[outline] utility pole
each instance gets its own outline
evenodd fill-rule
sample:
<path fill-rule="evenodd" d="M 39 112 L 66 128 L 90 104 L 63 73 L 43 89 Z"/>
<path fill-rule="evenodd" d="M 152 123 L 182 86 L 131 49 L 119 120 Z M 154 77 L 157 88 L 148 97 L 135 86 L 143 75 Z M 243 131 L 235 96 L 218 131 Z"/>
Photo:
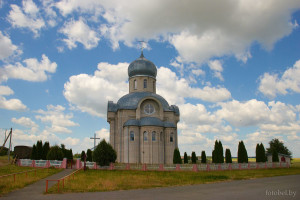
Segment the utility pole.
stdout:
<path fill-rule="evenodd" d="M 8 152 L 8 160 L 10 163 L 10 153 L 12 146 L 11 142 L 12 138 L 12 129 L 11 127 L 10 136 L 10 140 Z"/>

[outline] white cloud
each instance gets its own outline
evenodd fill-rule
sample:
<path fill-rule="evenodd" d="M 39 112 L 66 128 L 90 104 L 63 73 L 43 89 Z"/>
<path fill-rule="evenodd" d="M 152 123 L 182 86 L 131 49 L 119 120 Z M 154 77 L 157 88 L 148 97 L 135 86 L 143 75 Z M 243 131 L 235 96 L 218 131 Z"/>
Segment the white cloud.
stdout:
<path fill-rule="evenodd" d="M 208 0 L 202 1 L 192 1 L 186 2 L 182 1 L 175 3 L 171 0 L 159 1 L 161 0 L 121 1 L 98 1 L 62 0 L 55 5 L 61 12 L 65 16 L 73 12 L 86 13 L 96 16 L 101 15 L 108 23 L 101 26 L 103 36 L 111 40 L 114 49 L 119 48 L 119 42 L 123 42 L 130 47 L 133 42 L 141 39 L 148 40 L 164 40 L 169 41 L 175 47 L 179 54 L 179 58 L 184 62 L 196 62 L 201 63 L 206 62 L 213 57 L 220 57 L 226 55 L 234 55 L 239 60 L 246 62 L 251 57 L 250 48 L 252 43 L 256 41 L 266 48 L 271 49 L 274 43 L 283 37 L 291 33 L 293 29 L 297 27 L 295 23 L 291 23 L 291 15 L 293 11 L 300 7 L 298 1 L 291 0 L 283 1 L 278 0 L 274 1 L 247 0 L 233 1 L 221 1 L 213 2 Z"/>
<path fill-rule="evenodd" d="M 39 30 L 45 27 L 45 23 L 43 19 L 39 15 L 39 11 L 37 7 L 33 1 L 31 0 L 23 0 L 22 4 L 23 6 L 22 8 L 17 5 L 13 4 L 11 5 L 11 9 L 7 17 L 7 20 L 11 23 L 13 27 L 23 28 L 27 28 L 33 32 L 36 38 L 39 34 Z"/>
<path fill-rule="evenodd" d="M 4 86 L 0 85 L 0 109 L 5 109 L 9 110 L 22 111 L 26 110 L 27 107 L 18 99 L 7 99 L 4 97 L 2 96 L 7 96 L 12 95 L 14 94 L 13 90 L 7 86 Z"/>
<path fill-rule="evenodd" d="M 16 118 L 12 118 L 11 120 L 12 122 L 26 127 L 31 127 L 29 128 L 34 127 L 38 127 L 38 125 L 29 118 L 25 117 L 22 117 L 18 119 Z"/>
<path fill-rule="evenodd" d="M 8 36 L 3 35 L 1 31 L 0 32 L 0 47 L 1 45 L 0 52 L 0 60 L 2 60 L 9 57 L 13 55 L 18 55 L 22 53 L 22 52 L 16 45 L 12 44 L 12 42 Z"/>
<path fill-rule="evenodd" d="M 208 62 L 208 63 L 209 68 L 213 71 L 215 77 L 221 80 L 222 81 L 224 81 L 224 79 L 221 73 L 222 73 L 223 69 L 221 62 L 218 60 L 212 60 Z"/>
<path fill-rule="evenodd" d="M 63 28 L 61 28 L 59 32 L 63 33 L 67 38 L 63 39 L 64 43 L 65 42 L 69 49 L 76 48 L 77 44 L 75 43 L 80 43 L 87 49 L 91 49 L 97 46 L 100 39 L 97 35 L 97 33 L 93 30 L 85 23 L 83 18 L 81 18 L 77 21 L 74 21 L 73 19 L 65 24 Z"/>
<path fill-rule="evenodd" d="M 231 98 L 231 94 L 226 88 L 220 87 L 212 87 L 206 86 L 202 88 L 194 88 L 189 85 L 187 80 L 183 78 L 178 78 L 174 72 L 169 69 L 161 66 L 158 70 L 157 81 L 157 93 L 164 97 L 168 100 L 170 104 L 182 104 L 186 101 L 183 99 L 189 97 L 191 98 L 200 99 L 204 101 L 213 102 L 223 101 Z"/>
<path fill-rule="evenodd" d="M 79 124 L 72 121 L 71 119 L 73 118 L 73 114 L 66 114 L 64 113 L 65 109 L 64 107 L 59 105 L 56 106 L 50 105 L 47 106 L 47 111 L 42 110 L 38 110 L 37 113 L 41 114 L 36 116 L 37 117 L 35 118 L 40 120 L 44 123 L 52 125 L 50 126 L 52 127 L 47 127 L 47 131 L 51 132 L 52 133 L 71 133 L 72 131 L 66 127 L 70 127 L 79 126 Z"/>
<path fill-rule="evenodd" d="M 297 61 L 296 61 L 293 67 L 289 68 L 283 73 L 281 77 L 280 78 L 279 74 L 274 74 L 266 73 L 262 76 L 260 78 L 260 82 L 258 90 L 264 94 L 266 96 L 270 98 L 275 98 L 278 94 L 281 95 L 285 95 L 292 92 L 299 93 L 300 93 L 300 60 L 299 60 Z"/>
<path fill-rule="evenodd" d="M 11 78 L 24 80 L 36 82 L 45 81 L 50 77 L 48 73 L 55 73 L 57 66 L 56 62 L 51 62 L 47 56 L 43 54 L 42 56 L 42 60 L 40 62 L 35 58 L 31 58 L 23 60 L 23 62 L 25 66 L 18 62 L 14 65 L 9 64 L 0 69 L 0 82 L 2 81 L 6 81 Z"/>
<path fill-rule="evenodd" d="M 90 113 L 90 114 L 106 118 L 107 106 L 108 101 L 117 101 L 120 97 L 128 92 L 128 83 L 125 82 L 128 80 L 127 70 L 129 63 L 120 63 L 116 65 L 112 65 L 107 63 L 98 63 L 98 70 L 96 70 L 94 75 L 81 74 L 74 76 L 70 77 L 68 82 L 64 86 L 64 95 L 67 100 L 81 110 L 81 111 Z"/>
<path fill-rule="evenodd" d="M 222 108 L 218 110 L 217 109 L 216 114 L 218 117 L 227 121 L 231 124 L 238 127 L 247 126 L 256 126 L 262 124 L 269 124 L 267 123 L 276 124 L 287 124 L 296 120 L 296 108 L 290 105 L 287 105 L 281 102 L 269 102 L 268 106 L 264 102 L 253 99 L 245 102 L 241 102 L 234 100 L 227 102 L 217 103 Z"/>

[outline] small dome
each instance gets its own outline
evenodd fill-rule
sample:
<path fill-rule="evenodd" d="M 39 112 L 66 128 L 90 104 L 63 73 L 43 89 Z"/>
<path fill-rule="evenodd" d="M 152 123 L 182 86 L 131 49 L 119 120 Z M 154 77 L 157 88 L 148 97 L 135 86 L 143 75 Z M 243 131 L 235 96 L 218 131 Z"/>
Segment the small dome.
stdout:
<path fill-rule="evenodd" d="M 156 78 L 157 73 L 157 69 L 155 65 L 150 61 L 145 58 L 144 57 L 143 53 L 141 53 L 141 56 L 130 64 L 128 68 L 128 74 L 129 78 L 133 77 L 134 76 L 150 76 Z"/>

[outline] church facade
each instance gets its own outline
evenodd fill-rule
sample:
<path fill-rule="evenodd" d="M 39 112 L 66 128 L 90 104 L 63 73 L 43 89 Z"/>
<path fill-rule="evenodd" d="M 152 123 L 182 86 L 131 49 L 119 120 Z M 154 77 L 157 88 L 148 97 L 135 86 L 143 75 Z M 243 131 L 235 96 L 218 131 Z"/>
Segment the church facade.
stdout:
<path fill-rule="evenodd" d="M 110 101 L 108 102 L 107 119 L 110 125 L 110 143 L 117 153 L 117 162 L 124 163 L 136 163 L 159 164 L 169 164 L 173 163 L 173 155 L 174 149 L 178 147 L 177 126 L 180 116 L 178 107 L 174 105 L 170 106 L 164 98 L 156 93 L 156 82 L 157 68 L 152 62 L 146 59 L 142 53 L 140 57 L 131 63 L 128 68 L 129 84 L 129 93 L 119 99 L 117 103 Z"/>

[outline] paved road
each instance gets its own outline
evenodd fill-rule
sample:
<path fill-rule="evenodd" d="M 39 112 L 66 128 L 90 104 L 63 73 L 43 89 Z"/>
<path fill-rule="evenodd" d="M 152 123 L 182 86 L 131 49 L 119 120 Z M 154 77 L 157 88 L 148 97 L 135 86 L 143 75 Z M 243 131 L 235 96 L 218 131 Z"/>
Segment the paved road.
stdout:
<path fill-rule="evenodd" d="M 174 200 L 191 199 L 211 200 L 228 199 L 233 200 L 238 199 L 253 199 L 257 200 L 266 199 L 300 199 L 300 175 L 292 175 L 288 176 L 283 176 L 248 180 L 244 180 L 228 182 L 224 182 L 209 184 L 186 186 L 159 188 L 140 190 L 119 191 L 107 192 L 79 193 L 49 195 L 32 195 L 28 194 L 19 198 L 23 200 L 30 199 L 64 199 L 62 200 L 70 199 L 74 200 L 91 199 L 152 199 L 163 200 L 170 199 Z M 15 199 L 19 196 L 11 196 L 9 193 L 9 196 L 2 199 Z"/>

